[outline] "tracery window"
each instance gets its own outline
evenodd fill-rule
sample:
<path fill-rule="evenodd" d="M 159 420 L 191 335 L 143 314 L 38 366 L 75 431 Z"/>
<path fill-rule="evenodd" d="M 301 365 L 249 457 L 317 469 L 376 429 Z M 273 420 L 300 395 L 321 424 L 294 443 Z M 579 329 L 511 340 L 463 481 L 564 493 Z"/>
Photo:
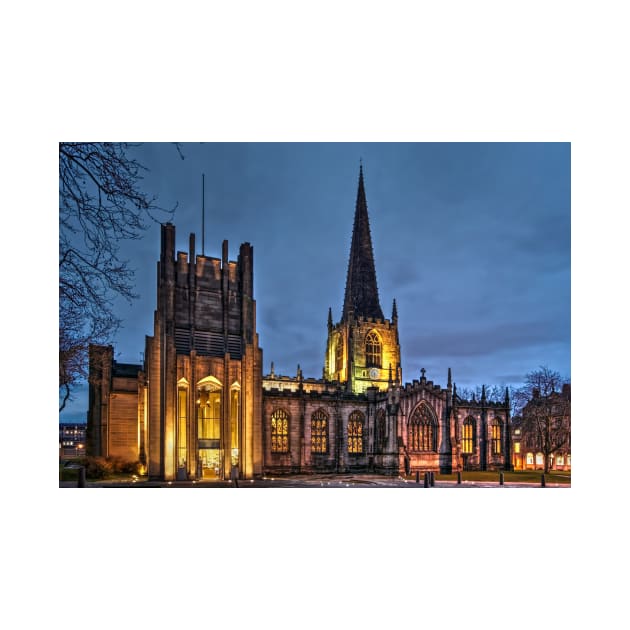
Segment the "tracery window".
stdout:
<path fill-rule="evenodd" d="M 359 411 L 355 411 L 350 414 L 348 422 L 348 453 L 352 453 L 359 454 L 363 453 L 363 440 L 364 418 L 363 414 Z"/>
<path fill-rule="evenodd" d="M 311 451 L 315 453 L 326 453 L 328 449 L 328 416 L 321 408 L 312 414 L 311 421 Z"/>
<path fill-rule="evenodd" d="M 473 452 L 475 441 L 475 423 L 474 418 L 470 417 L 465 419 L 463 424 L 462 435 L 462 453 L 467 454 L 472 454 Z"/>
<path fill-rule="evenodd" d="M 491 426 L 491 434 L 492 454 L 497 455 L 501 453 L 502 432 L 503 425 L 501 421 L 497 418 L 495 418 Z"/>
<path fill-rule="evenodd" d="M 337 336 L 335 351 L 335 371 L 339 371 L 342 370 L 343 364 L 343 338 L 342 334 Z"/>
<path fill-rule="evenodd" d="M 185 466 L 187 458 L 187 419 L 188 415 L 187 411 L 188 407 L 188 390 L 184 388 L 178 388 L 178 416 L 177 439 L 177 456 L 178 466 Z"/>
<path fill-rule="evenodd" d="M 289 434 L 288 430 L 289 424 L 289 417 L 286 411 L 278 409 L 272 413 L 271 420 L 271 452 L 276 453 L 281 453 L 288 452 L 289 448 L 288 439 Z"/>
<path fill-rule="evenodd" d="M 377 334 L 372 331 L 366 335 L 366 367 L 381 367 L 381 343 Z"/>
<path fill-rule="evenodd" d="M 377 449 L 381 450 L 385 449 L 387 436 L 386 435 L 386 423 L 385 412 L 382 408 L 377 412 L 376 419 L 376 437 Z"/>
<path fill-rule="evenodd" d="M 408 435 L 408 444 L 411 451 L 437 451 L 437 423 L 434 415 L 429 408 L 427 404 L 422 403 L 417 406 L 413 412 L 409 422 Z"/>

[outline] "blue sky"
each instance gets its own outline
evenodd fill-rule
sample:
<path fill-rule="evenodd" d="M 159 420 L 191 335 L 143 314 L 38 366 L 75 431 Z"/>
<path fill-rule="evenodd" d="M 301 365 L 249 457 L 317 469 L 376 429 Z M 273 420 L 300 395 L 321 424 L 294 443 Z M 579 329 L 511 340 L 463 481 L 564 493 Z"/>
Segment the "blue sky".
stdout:
<path fill-rule="evenodd" d="M 177 231 L 177 248 L 187 252 L 189 232 L 197 233 L 197 250 L 201 253 L 201 180 L 205 173 L 206 255 L 220 256 L 221 241 L 228 238 L 230 258 L 235 260 L 240 242 L 249 241 L 254 247 L 254 282 L 259 336 L 266 374 L 273 360 L 276 373 L 295 375 L 298 362 L 306 376 L 321 377 L 329 305 L 337 322 L 341 314 L 360 162 L 362 158 L 380 298 L 384 313 L 389 317 L 393 298 L 397 299 L 404 382 L 418 378 L 423 366 L 428 378 L 444 385 L 449 366 L 459 387 L 474 388 L 479 385 L 520 385 L 525 374 L 544 364 L 570 378 L 571 304 L 571 218 L 570 143 L 235 143 L 182 143 L 183 160 L 171 143 L 145 143 L 132 152 L 148 169 L 142 184 L 164 207 L 177 207 L 173 220 Z M 113 341 L 117 361 L 140 362 L 146 334 L 152 334 L 152 320 L 156 302 L 155 265 L 159 255 L 159 225 L 152 224 L 141 240 L 122 244 L 121 253 L 136 271 L 138 301 L 116 303 L 124 325 Z M 86 387 L 79 387 L 74 400 L 60 416 L 61 421 L 84 421 L 87 406 Z"/>

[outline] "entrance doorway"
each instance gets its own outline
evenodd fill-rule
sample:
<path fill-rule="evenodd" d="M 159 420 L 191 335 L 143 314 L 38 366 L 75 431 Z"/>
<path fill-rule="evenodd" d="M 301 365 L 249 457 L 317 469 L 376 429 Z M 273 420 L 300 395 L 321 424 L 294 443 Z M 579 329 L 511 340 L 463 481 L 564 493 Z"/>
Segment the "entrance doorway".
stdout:
<path fill-rule="evenodd" d="M 221 448 L 205 448 L 200 446 L 198 453 L 201 470 L 201 477 L 204 479 L 223 479 L 223 454 Z"/>

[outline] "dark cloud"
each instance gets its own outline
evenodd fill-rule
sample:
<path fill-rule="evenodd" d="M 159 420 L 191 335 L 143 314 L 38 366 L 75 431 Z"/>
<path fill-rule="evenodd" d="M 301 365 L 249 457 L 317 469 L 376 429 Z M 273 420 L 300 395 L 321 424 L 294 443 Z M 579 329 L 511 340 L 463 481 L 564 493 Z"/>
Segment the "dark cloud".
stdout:
<path fill-rule="evenodd" d="M 172 144 L 144 144 L 134 152 L 149 169 L 143 183 L 166 208 L 176 206 L 177 249 L 187 252 L 189 232 L 197 233 L 197 252 L 201 250 L 201 177 L 205 172 L 206 212 L 205 254 L 219 257 L 223 238 L 229 240 L 230 258 L 235 260 L 241 241 L 254 245 L 254 284 L 260 340 L 267 371 L 271 360 L 289 374 L 300 364 L 306 376 L 320 376 L 325 348 L 328 306 L 337 322 L 342 308 L 358 176 L 358 159 L 362 157 L 381 305 L 389 317 L 393 297 L 398 302 L 404 374 L 412 378 L 422 366 L 436 370 L 435 379 L 445 380 L 447 361 L 460 377 L 473 384 L 522 375 L 544 363 L 570 376 L 570 148 L 569 144 L 507 143 L 485 144 L 294 143 L 182 144 L 183 161 Z M 137 271 L 138 300 L 131 305 L 117 302 L 125 326 L 113 341 L 123 360 L 138 361 L 144 348 L 144 336 L 152 333 L 156 294 L 156 262 L 159 256 L 159 226 L 153 223 L 141 241 L 121 244 L 121 253 Z"/>

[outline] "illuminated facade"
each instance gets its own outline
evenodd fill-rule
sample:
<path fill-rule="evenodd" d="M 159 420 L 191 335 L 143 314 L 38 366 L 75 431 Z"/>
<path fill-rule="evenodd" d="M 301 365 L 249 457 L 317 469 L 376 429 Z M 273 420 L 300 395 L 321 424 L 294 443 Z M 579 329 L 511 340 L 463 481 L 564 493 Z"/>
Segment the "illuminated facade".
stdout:
<path fill-rule="evenodd" d="M 90 405 L 88 413 L 88 449 L 91 454 L 122 457 L 145 464 L 150 477 L 164 479 L 250 478 L 264 474 L 368 472 L 391 475 L 429 470 L 448 472 L 465 469 L 503 470 L 510 469 L 510 430 L 509 401 L 488 402 L 484 393 L 479 401 L 464 401 L 457 396 L 450 369 L 445 389 L 427 379 L 423 369 L 421 379 L 403 385 L 397 307 L 394 299 L 390 320 L 384 317 L 379 300 L 362 168 L 360 173 L 342 316 L 335 325 L 330 308 L 322 379 L 304 378 L 299 367 L 294 377 L 262 372 L 262 351 L 258 345 L 253 289 L 253 249 L 248 243 L 241 245 L 237 262 L 229 261 L 225 240 L 221 259 L 195 255 L 194 235 L 190 236 L 189 252 L 174 252 L 175 228 L 170 223 L 162 226 L 157 298 L 153 336 L 147 337 L 144 366 L 122 366 L 113 361 L 113 348 L 93 345 L 90 350 Z"/>
<path fill-rule="evenodd" d="M 237 261 L 228 261 L 228 243 L 224 240 L 221 259 L 195 255 L 195 235 L 190 235 L 190 252 L 175 252 L 175 226 L 166 223 L 161 230 L 161 255 L 158 267 L 157 309 L 154 316 L 154 335 L 146 338 L 145 365 L 135 367 L 135 378 L 126 384 L 127 400 L 123 412 L 119 399 L 121 393 L 111 347 L 92 346 L 90 350 L 90 408 L 88 414 L 89 445 L 91 453 L 140 461 L 146 465 L 149 477 L 164 479 L 203 479 L 239 477 L 249 478 L 262 473 L 261 426 L 261 372 L 262 356 L 255 325 L 255 302 L 253 298 L 253 248 L 247 243 L 241 245 Z M 115 427 L 127 427 L 127 440 L 115 439 Z"/>
<path fill-rule="evenodd" d="M 344 383 L 348 392 L 363 393 L 370 387 L 375 387 L 381 391 L 387 390 L 392 383 L 398 385 L 402 380 L 396 302 L 393 303 L 392 316 L 389 321 L 384 318 L 379 300 L 362 168 L 360 173 L 342 316 L 339 324 L 333 325 L 331 309 L 328 318 L 328 336 L 324 372 L 326 380 Z"/>

